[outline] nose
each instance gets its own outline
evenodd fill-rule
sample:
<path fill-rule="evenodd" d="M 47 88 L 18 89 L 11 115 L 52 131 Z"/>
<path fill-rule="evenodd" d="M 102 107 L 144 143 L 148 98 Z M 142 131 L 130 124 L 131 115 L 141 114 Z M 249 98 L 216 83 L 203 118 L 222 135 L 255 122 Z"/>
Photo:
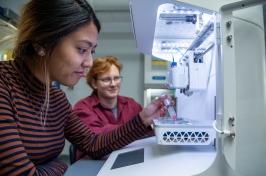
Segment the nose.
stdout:
<path fill-rule="evenodd" d="M 110 79 L 110 84 L 111 86 L 115 85 L 115 83 L 114 79 Z"/>
<path fill-rule="evenodd" d="M 86 68 L 88 68 L 92 67 L 93 63 L 93 59 L 91 54 L 90 56 L 89 56 L 83 61 L 82 66 Z"/>

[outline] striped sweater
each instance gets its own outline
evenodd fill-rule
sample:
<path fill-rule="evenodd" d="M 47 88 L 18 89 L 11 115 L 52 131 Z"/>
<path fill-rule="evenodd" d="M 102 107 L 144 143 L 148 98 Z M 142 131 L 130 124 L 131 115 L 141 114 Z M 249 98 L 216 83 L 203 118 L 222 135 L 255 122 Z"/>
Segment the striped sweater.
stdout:
<path fill-rule="evenodd" d="M 16 61 L 10 61 L 6 62 L 0 62 L 0 175 L 8 176 L 9 175 L 29 175 L 52 176 L 63 175 L 67 168 L 66 164 L 61 161 L 57 160 L 58 155 L 60 154 L 64 146 L 65 139 L 77 145 L 79 149 L 94 158 L 99 158 L 117 149 L 122 147 L 139 138 L 145 134 L 147 129 L 138 116 L 134 118 L 122 127 L 108 133 L 97 135 L 93 133 L 84 125 L 73 111 L 63 91 L 51 87 L 50 96 L 50 104 L 45 126 L 43 124 L 40 119 L 40 110 L 45 98 L 45 86 L 35 77 L 31 73 L 25 64 L 20 64 Z"/>

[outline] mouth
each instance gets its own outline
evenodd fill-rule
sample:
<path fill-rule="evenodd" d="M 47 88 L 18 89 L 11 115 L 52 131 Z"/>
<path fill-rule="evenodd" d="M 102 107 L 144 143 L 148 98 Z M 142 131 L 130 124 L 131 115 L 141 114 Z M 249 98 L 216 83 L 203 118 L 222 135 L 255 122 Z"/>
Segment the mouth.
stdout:
<path fill-rule="evenodd" d="M 77 71 L 73 73 L 77 74 L 79 77 L 85 77 L 86 75 L 84 71 Z"/>
<path fill-rule="evenodd" d="M 119 90 L 116 88 L 112 89 L 107 90 L 112 93 L 117 92 Z"/>

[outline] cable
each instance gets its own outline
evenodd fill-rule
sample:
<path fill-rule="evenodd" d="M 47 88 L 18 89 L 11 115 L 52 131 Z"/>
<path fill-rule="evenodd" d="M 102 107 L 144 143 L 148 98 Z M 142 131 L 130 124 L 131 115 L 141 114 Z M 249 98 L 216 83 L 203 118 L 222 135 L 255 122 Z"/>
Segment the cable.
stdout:
<path fill-rule="evenodd" d="M 216 121 L 215 119 L 212 125 L 216 132 L 223 135 L 224 134 L 230 136 L 232 136 L 234 134 L 227 130 L 219 130 L 216 126 Z"/>

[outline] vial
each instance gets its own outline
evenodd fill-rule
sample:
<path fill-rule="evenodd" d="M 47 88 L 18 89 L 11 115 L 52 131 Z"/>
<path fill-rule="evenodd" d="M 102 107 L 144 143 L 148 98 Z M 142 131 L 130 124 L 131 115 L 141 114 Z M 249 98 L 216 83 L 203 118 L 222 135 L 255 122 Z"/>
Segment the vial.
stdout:
<path fill-rule="evenodd" d="M 177 118 L 176 112 L 175 111 L 172 105 L 171 104 L 170 100 L 169 99 L 165 99 L 164 101 L 164 105 L 166 106 L 169 116 L 174 120 L 178 119 Z"/>

